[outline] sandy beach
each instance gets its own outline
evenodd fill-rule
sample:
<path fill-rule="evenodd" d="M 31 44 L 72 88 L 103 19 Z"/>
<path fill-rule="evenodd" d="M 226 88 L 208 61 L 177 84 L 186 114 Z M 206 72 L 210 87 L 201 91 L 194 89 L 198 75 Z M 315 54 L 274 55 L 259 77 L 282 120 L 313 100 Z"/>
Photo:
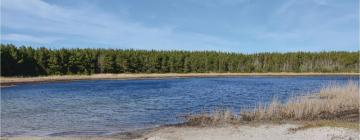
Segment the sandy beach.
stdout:
<path fill-rule="evenodd" d="M 113 79 L 123 80 L 126 79 L 149 79 L 172 78 L 178 78 L 201 77 L 216 77 L 239 76 L 327 76 L 325 75 L 334 76 L 356 76 L 360 75 L 360 73 L 162 73 L 164 74 L 156 73 L 147 74 L 104 74 L 82 75 L 75 75 L 49 76 L 27 77 L 0 77 L 0 84 L 2 87 L 6 86 L 10 86 L 18 84 L 30 83 L 53 82 L 62 81 L 85 80 L 92 80 Z"/>
<path fill-rule="evenodd" d="M 312 128 L 304 130 L 293 132 L 289 129 L 298 127 L 297 125 L 286 124 L 282 125 L 272 125 L 250 126 L 232 126 L 213 128 L 176 128 L 172 127 L 153 132 L 138 139 L 159 140 L 177 140 L 181 139 L 188 140 L 235 140 L 243 139 L 248 140 L 262 140 L 266 139 L 271 140 L 285 140 L 289 139 L 296 140 L 315 140 L 352 139 L 359 139 L 359 134 L 355 131 L 349 129 L 324 127 L 320 128 Z"/>
<path fill-rule="evenodd" d="M 15 137 L 1 138 L 4 140 L 119 140 L 124 139 L 147 140 L 237 140 L 241 139 L 250 140 L 262 140 L 266 139 L 271 140 L 289 140 L 287 139 L 296 140 L 359 140 L 360 133 L 356 130 L 352 129 L 336 127 L 320 127 L 310 128 L 302 130 L 298 130 L 294 131 L 292 129 L 300 127 L 302 125 L 294 124 L 283 124 L 279 125 L 275 124 L 263 124 L 255 126 L 251 125 L 242 125 L 214 127 L 173 127 L 175 126 L 168 127 L 156 128 L 152 130 L 140 133 L 125 133 L 116 134 L 108 136 L 88 136 L 80 137 L 82 136 L 75 137 L 71 136 L 63 137 L 29 137 L 31 136 L 23 137 Z"/>

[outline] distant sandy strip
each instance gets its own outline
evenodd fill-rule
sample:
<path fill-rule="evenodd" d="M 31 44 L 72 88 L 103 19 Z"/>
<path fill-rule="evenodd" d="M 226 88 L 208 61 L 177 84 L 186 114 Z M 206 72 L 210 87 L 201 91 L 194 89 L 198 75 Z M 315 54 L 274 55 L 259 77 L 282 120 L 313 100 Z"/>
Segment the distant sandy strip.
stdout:
<path fill-rule="evenodd" d="M 10 86 L 18 84 L 28 83 L 45 82 L 65 81 L 80 80 L 90 80 L 113 79 L 148 79 L 171 78 L 175 78 L 198 77 L 218 77 L 241 76 L 323 76 L 327 75 L 340 76 L 359 76 L 360 73 L 166 73 L 162 74 L 158 73 L 151 74 L 104 74 L 82 75 L 72 75 L 54 76 L 50 76 L 28 77 L 0 77 L 0 84 L 2 87 L 6 86 Z"/>
<path fill-rule="evenodd" d="M 300 125 L 288 124 L 277 125 L 265 124 L 262 125 L 258 126 L 241 125 L 237 126 L 209 127 L 164 127 L 148 132 L 140 134 L 116 134 L 108 136 L 73 136 L 51 137 L 36 137 L 26 136 L 10 137 L 6 137 L 0 138 L 6 140 L 114 140 L 125 139 L 148 140 L 291 140 L 359 140 L 359 134 L 356 130 L 343 128 L 329 127 L 325 127 L 309 128 L 304 130 L 290 131 L 291 128 L 295 128 Z"/>

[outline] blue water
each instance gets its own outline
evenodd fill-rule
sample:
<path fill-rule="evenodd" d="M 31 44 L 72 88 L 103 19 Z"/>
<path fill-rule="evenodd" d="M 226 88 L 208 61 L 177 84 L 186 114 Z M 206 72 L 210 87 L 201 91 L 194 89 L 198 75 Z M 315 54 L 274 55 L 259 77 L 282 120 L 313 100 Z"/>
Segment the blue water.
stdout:
<path fill-rule="evenodd" d="M 236 112 L 243 107 L 251 107 L 255 105 L 259 102 L 267 102 L 275 97 L 284 101 L 290 96 L 313 93 L 318 91 L 321 87 L 330 83 L 345 83 L 351 80 L 358 82 L 359 77 L 343 76 L 312 76 L 290 77 L 278 77 L 251 76 L 247 77 L 205 78 L 168 79 L 148 80 L 91 80 L 68 82 L 33 84 L 25 84 L 1 89 L 1 135 L 49 135 L 53 136 L 62 135 L 101 135 L 159 126 L 159 125 L 179 123 L 183 121 L 182 116 L 191 113 L 202 112 L 218 108 L 229 108 Z"/>

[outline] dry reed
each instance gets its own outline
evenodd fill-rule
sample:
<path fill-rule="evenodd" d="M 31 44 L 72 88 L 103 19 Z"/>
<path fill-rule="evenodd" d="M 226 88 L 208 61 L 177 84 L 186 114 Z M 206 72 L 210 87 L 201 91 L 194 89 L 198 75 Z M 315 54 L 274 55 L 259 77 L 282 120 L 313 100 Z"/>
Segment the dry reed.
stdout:
<path fill-rule="evenodd" d="M 300 121 L 323 120 L 338 120 L 350 122 L 359 122 L 359 85 L 354 82 L 349 82 L 343 85 L 337 84 L 333 84 L 322 88 L 319 93 L 312 94 L 312 95 L 292 97 L 286 103 L 282 103 L 276 99 L 275 99 L 267 105 L 260 104 L 252 110 L 242 111 L 238 115 L 227 110 L 223 111 L 215 111 L 215 113 L 209 114 L 200 114 L 186 117 L 187 124 L 194 125 L 211 125 L 221 123 L 228 123 L 252 121 L 278 121 L 289 120 Z"/>

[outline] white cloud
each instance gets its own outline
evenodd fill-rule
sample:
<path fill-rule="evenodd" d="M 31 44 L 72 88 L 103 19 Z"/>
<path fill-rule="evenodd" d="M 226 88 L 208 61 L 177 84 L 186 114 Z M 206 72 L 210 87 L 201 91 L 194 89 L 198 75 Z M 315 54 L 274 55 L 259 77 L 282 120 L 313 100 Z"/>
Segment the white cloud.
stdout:
<path fill-rule="evenodd" d="M 269 44 L 275 45 L 279 47 L 289 48 L 299 46 L 297 50 L 345 50 L 350 48 L 353 49 L 358 45 L 357 37 L 358 23 L 358 13 L 348 12 L 352 10 L 343 9 L 342 5 L 337 5 L 327 0 L 302 0 L 304 1 L 289 0 L 279 5 L 279 6 L 271 16 L 267 26 L 262 30 L 257 31 L 256 37 L 260 41 L 266 42 Z"/>
<path fill-rule="evenodd" d="M 29 35 L 19 34 L 5 34 L 1 36 L 1 40 L 14 41 L 30 42 L 35 43 L 40 43 L 44 44 L 53 43 L 55 41 L 60 40 L 60 38 L 44 37 L 38 37 Z"/>
<path fill-rule="evenodd" d="M 224 29 L 224 31 L 218 31 L 225 34 L 220 35 L 214 34 L 198 33 L 195 25 L 188 31 L 180 30 L 187 27 L 176 27 L 183 25 L 174 23 L 170 25 L 161 24 L 161 26 L 148 26 L 145 24 L 119 17 L 118 15 L 102 11 L 96 6 L 90 4 L 79 7 L 65 7 L 58 5 L 47 3 L 41 0 L 4 0 L 1 4 L 1 28 L 6 30 L 1 32 L 2 40 L 15 41 L 21 42 L 23 40 L 45 44 L 50 47 L 54 45 L 65 47 L 110 47 L 127 48 L 150 49 L 170 49 L 203 50 L 241 51 L 250 52 L 256 50 L 272 50 L 293 51 L 290 46 L 300 46 L 298 50 L 310 50 L 315 47 L 322 49 L 333 48 L 340 50 L 349 49 L 353 49 L 358 42 L 358 36 L 354 30 L 358 31 L 358 27 L 353 25 L 358 24 L 358 13 L 352 12 L 353 7 L 348 8 L 349 3 L 342 3 L 338 4 L 328 0 L 306 0 L 302 1 L 294 0 L 286 0 L 278 2 L 268 2 L 244 0 L 233 0 L 223 1 L 215 0 L 211 2 L 209 7 L 202 1 L 194 1 L 195 5 L 211 9 L 213 4 L 218 5 L 223 8 L 230 6 L 237 6 L 242 4 L 243 9 L 233 11 L 234 15 L 228 17 L 239 17 L 241 21 L 229 19 L 227 26 L 231 27 L 228 32 L 223 28 L 218 28 L 215 26 L 223 26 L 219 23 L 215 24 L 210 23 L 198 31 L 212 31 L 211 27 L 218 29 Z M 192 27 L 191 22 L 186 16 L 179 20 L 191 24 L 187 25 Z M 216 15 L 211 17 L 199 18 L 199 20 L 216 20 Z M 132 13 L 128 13 L 127 17 L 131 17 Z"/>
<path fill-rule="evenodd" d="M 119 46 L 129 48 L 140 48 L 163 49 L 181 49 L 183 48 L 192 50 L 219 49 L 215 46 L 225 46 L 230 47 L 237 46 L 238 42 L 232 41 L 217 37 L 204 34 L 189 32 L 175 32 L 173 28 L 167 27 L 147 27 L 143 24 L 124 20 L 108 13 L 86 7 L 72 9 L 50 4 L 40 0 L 13 0 L 4 2 L 1 7 L 3 15 L 2 20 L 2 26 L 12 29 L 28 31 L 29 32 L 39 32 L 52 35 L 52 38 L 62 37 L 64 41 L 75 39 L 85 41 L 89 43 L 105 44 L 113 46 Z M 45 40 L 41 41 L 42 38 L 27 37 L 27 39 L 33 39 L 33 41 L 42 42 L 49 42 Z"/>

